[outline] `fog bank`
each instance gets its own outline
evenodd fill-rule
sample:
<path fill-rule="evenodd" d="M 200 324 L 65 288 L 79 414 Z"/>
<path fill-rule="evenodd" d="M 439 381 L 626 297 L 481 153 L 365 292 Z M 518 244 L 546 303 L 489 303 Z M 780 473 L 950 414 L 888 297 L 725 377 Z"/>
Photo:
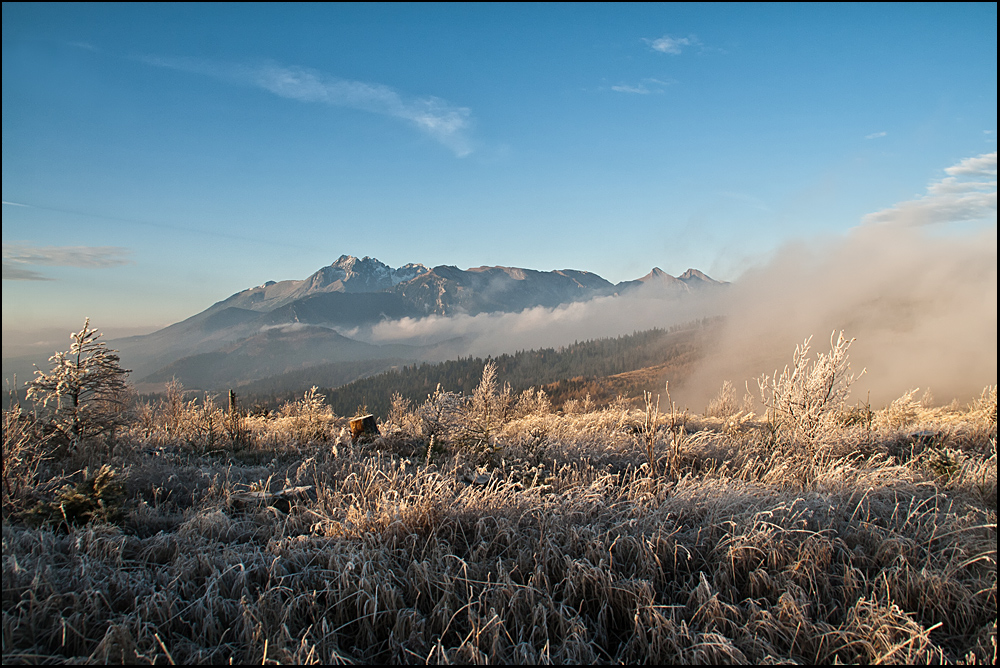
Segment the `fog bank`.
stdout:
<path fill-rule="evenodd" d="M 537 307 L 517 313 L 441 316 L 383 322 L 367 332 L 344 332 L 375 343 L 437 344 L 434 361 L 469 355 L 486 356 L 526 349 L 560 346 L 588 339 L 617 336 L 655 327 L 666 328 L 708 316 L 725 315 L 721 337 L 692 377 L 672 387 L 674 399 L 700 413 L 726 380 L 756 393 L 756 378 L 789 365 L 795 346 L 811 335 L 813 357 L 828 350 L 832 331 L 856 339 L 849 352 L 853 371 L 867 370 L 853 388 L 850 402 L 870 398 L 879 407 L 913 388 L 930 389 L 937 402 L 969 401 L 997 379 L 997 237 L 995 228 L 966 234 L 934 235 L 925 227 L 868 225 L 842 236 L 790 243 L 776 251 L 769 260 L 748 271 L 728 287 L 688 293 L 652 284 L 621 296 L 600 298 L 551 308 Z"/>
<path fill-rule="evenodd" d="M 867 373 L 853 386 L 851 402 L 866 399 L 869 391 L 873 405 L 881 406 L 912 388 L 930 389 L 937 402 L 967 401 L 980 394 L 985 385 L 997 383 L 997 238 L 995 229 L 961 236 L 932 236 L 922 228 L 868 227 L 856 229 L 845 237 L 793 244 L 781 248 L 770 262 L 743 275 L 729 290 L 722 309 L 727 317 L 719 348 L 712 350 L 683 393 L 692 409 L 701 410 L 727 378 L 742 389 L 747 381 L 756 395 L 755 378 L 790 365 L 794 347 L 812 335 L 812 357 L 829 350 L 831 332 L 843 330 L 846 336 L 856 339 L 850 350 L 851 370 Z"/>
<path fill-rule="evenodd" d="M 718 307 L 718 298 L 725 289 L 710 288 L 690 293 L 676 287 L 653 284 L 641 286 L 622 295 L 595 298 L 587 301 L 565 304 L 554 308 L 536 307 L 516 313 L 485 313 L 473 315 L 432 316 L 418 319 L 408 318 L 380 323 L 369 332 L 344 332 L 349 336 L 358 336 L 372 343 L 402 343 L 418 345 L 438 345 L 435 356 L 441 360 L 454 358 L 458 355 L 486 356 L 537 348 L 556 347 L 590 339 L 618 336 L 652 328 L 668 328 L 716 312 Z"/>

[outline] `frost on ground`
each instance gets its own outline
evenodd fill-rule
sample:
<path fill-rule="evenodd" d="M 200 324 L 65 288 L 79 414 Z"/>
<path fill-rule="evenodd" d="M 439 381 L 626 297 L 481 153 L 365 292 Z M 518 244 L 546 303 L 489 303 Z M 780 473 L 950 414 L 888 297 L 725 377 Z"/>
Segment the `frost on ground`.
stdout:
<path fill-rule="evenodd" d="M 996 662 L 996 387 L 971 406 L 928 407 L 909 394 L 886 408 L 837 405 L 800 423 L 773 410 L 757 416 L 724 390 L 704 417 L 680 412 L 669 403 L 634 405 L 626 401 L 556 414 L 537 390 L 515 396 L 488 374 L 473 397 L 437 390 L 419 407 L 397 399 L 377 439 L 356 443 L 314 390 L 275 414 L 247 416 L 176 395 L 159 406 L 137 406 L 118 430 L 70 448 L 28 412 L 15 408 L 3 414 L 3 662 L 272 663 L 400 662 L 863 663 Z M 780 374 L 768 388 L 781 390 Z"/>

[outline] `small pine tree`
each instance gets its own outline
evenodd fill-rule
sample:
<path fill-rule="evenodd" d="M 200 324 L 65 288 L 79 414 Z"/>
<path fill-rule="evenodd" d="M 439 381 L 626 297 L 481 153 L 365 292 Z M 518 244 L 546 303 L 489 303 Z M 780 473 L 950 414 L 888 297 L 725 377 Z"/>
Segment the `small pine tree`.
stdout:
<path fill-rule="evenodd" d="M 29 384 L 27 397 L 34 401 L 40 401 L 46 407 L 54 403 L 53 423 L 76 447 L 86 438 L 106 432 L 123 423 L 122 413 L 126 400 L 128 387 L 126 377 L 130 370 L 122 368 L 117 351 L 108 349 L 106 343 L 98 340 L 102 335 L 90 327 L 88 317 L 80 332 L 71 334 L 72 344 L 69 351 L 55 353 L 49 360 L 53 368 L 49 373 L 36 369 L 36 378 Z"/>

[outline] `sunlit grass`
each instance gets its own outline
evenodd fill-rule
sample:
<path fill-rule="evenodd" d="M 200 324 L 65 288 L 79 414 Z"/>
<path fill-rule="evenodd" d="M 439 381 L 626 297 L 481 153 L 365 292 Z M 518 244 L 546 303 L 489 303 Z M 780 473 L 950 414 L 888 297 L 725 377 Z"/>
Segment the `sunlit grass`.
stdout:
<path fill-rule="evenodd" d="M 273 416 L 242 416 L 246 438 L 235 443 L 199 405 L 187 405 L 170 422 L 155 416 L 80 452 L 55 454 L 42 439 L 32 460 L 29 417 L 4 416 L 4 467 L 16 452 L 20 479 L 3 498 L 3 660 L 9 662 L 440 662 L 861 663 L 996 662 L 996 389 L 989 387 L 973 406 L 927 407 L 909 396 L 886 408 L 839 409 L 807 441 L 732 402 L 716 402 L 710 416 L 687 415 L 680 430 L 661 414 L 652 429 L 653 461 L 649 458 L 649 414 L 624 402 L 576 414 L 550 414 L 544 401 L 518 405 L 496 388 L 476 404 L 437 395 L 456 410 L 435 415 L 428 407 L 397 406 L 374 442 L 350 443 L 345 420 L 329 413 L 313 394 Z M 58 491 L 96 474 L 105 463 L 125 489 L 120 506 L 86 520 L 29 512 L 60 497 Z M 283 506 L 272 493 L 293 489 Z"/>

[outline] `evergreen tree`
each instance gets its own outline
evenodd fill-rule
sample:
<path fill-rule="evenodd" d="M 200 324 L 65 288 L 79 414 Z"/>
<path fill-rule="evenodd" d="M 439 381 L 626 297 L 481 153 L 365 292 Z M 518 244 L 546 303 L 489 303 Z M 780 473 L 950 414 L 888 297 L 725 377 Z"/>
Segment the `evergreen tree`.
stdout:
<path fill-rule="evenodd" d="M 108 349 L 106 343 L 98 340 L 102 335 L 90 327 L 88 317 L 82 330 L 71 334 L 72 344 L 69 351 L 55 353 L 49 360 L 53 369 L 48 373 L 35 369 L 36 378 L 29 384 L 27 395 L 29 399 L 40 402 L 47 407 L 54 402 L 53 424 L 75 445 L 79 445 L 85 438 L 103 433 L 123 422 L 122 409 L 126 403 L 127 389 L 126 375 L 131 371 L 121 367 L 117 351 Z"/>

